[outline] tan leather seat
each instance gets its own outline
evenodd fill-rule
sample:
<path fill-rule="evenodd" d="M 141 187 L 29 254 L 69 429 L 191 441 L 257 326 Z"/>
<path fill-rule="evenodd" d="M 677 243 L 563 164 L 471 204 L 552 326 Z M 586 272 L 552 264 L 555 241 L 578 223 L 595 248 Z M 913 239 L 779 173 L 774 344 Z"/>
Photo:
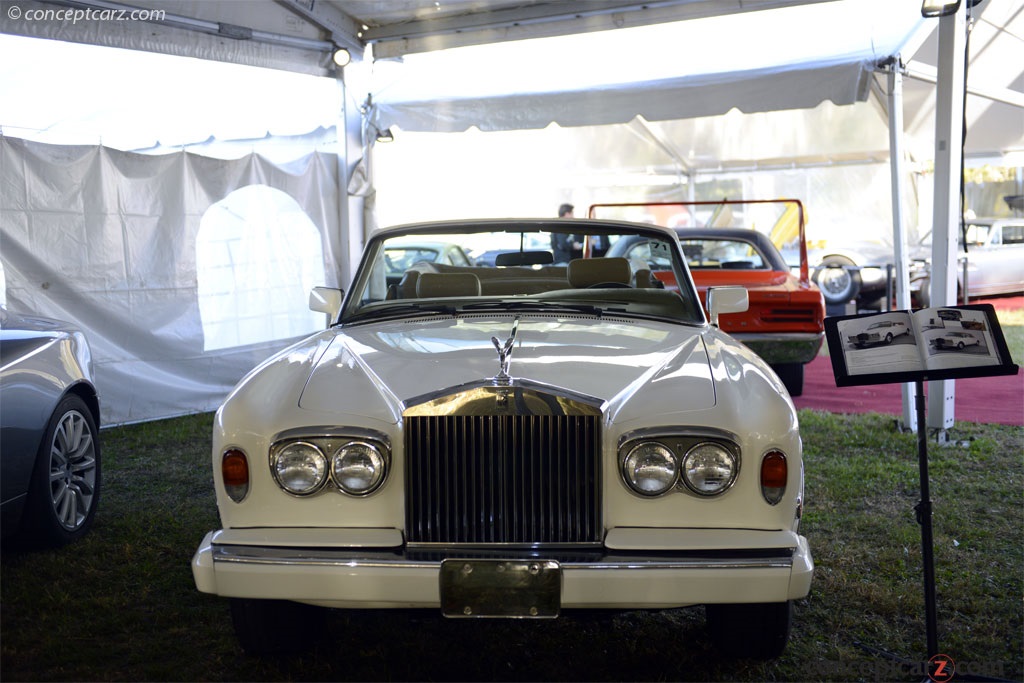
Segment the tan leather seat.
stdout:
<path fill-rule="evenodd" d="M 636 288 L 656 288 L 655 279 L 650 269 L 643 268 L 638 270 L 634 273 L 633 280 L 633 286 Z"/>
<path fill-rule="evenodd" d="M 618 284 L 629 286 L 632 280 L 632 273 L 628 259 L 619 257 L 603 257 L 587 259 L 576 259 L 569 262 L 568 267 L 568 280 L 571 288 L 583 288 L 606 283 Z"/>
<path fill-rule="evenodd" d="M 417 284 L 420 273 L 415 270 L 408 270 L 403 276 L 397 286 L 397 298 L 404 299 L 417 297 Z"/>
<path fill-rule="evenodd" d="M 430 273 L 420 273 L 416 283 L 416 295 L 421 298 L 443 297 L 480 296 L 481 291 L 480 281 L 477 276 L 471 273 L 450 273 L 446 274 Z"/>

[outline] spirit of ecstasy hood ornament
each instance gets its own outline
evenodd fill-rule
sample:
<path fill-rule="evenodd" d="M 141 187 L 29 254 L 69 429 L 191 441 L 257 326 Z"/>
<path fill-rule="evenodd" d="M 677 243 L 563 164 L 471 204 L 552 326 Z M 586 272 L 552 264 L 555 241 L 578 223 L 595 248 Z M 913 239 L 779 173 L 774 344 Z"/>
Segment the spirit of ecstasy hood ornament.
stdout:
<path fill-rule="evenodd" d="M 510 336 L 506 340 L 503 344 L 495 337 L 490 338 L 497 351 L 499 358 L 499 372 L 492 380 L 495 385 L 504 386 L 511 385 L 512 379 L 508 372 L 510 360 L 517 333 L 519 321 L 518 315 L 514 320 Z"/>

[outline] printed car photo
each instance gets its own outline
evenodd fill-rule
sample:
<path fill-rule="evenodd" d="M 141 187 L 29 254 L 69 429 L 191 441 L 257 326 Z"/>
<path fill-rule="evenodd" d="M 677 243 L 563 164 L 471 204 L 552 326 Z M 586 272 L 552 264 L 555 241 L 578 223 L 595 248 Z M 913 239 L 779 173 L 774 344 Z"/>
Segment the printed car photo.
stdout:
<path fill-rule="evenodd" d="M 979 337 L 969 332 L 955 331 L 949 331 L 932 338 L 928 342 L 940 350 L 962 350 L 969 346 L 977 346 L 981 344 Z"/>
<path fill-rule="evenodd" d="M 3 538 L 28 546 L 60 546 L 77 540 L 90 531 L 99 502 L 101 483 L 98 394 L 94 385 L 91 350 L 83 333 L 68 323 L 43 317 L 19 315 L 0 307 L 0 480 Z"/>
<path fill-rule="evenodd" d="M 748 291 L 749 305 L 746 311 L 723 316 L 718 322 L 720 328 L 744 343 L 766 360 L 782 380 L 792 397 L 803 393 L 805 366 L 817 356 L 824 338 L 825 303 L 821 291 L 810 279 L 808 261 L 803 249 L 796 250 L 802 266 L 794 274 L 772 239 L 798 245 L 804 242 L 803 206 L 796 200 L 736 201 L 595 205 L 589 208 L 592 217 L 625 217 L 639 212 L 648 220 L 664 226 L 682 222 L 690 225 L 704 220 L 705 226 L 674 228 L 683 245 L 684 254 L 706 312 L 706 292 L 710 287 L 741 286 Z M 628 257 L 637 269 L 650 269 L 654 277 L 670 288 L 676 285 L 664 263 L 645 252 L 644 245 L 621 240 L 611 246 L 606 254 Z M 753 229 L 757 225 L 768 226 L 765 230 Z"/>
<path fill-rule="evenodd" d="M 723 654 L 768 658 L 779 655 L 788 641 L 793 602 L 808 595 L 813 572 L 811 551 L 799 528 L 804 502 L 802 449 L 796 410 L 784 386 L 762 358 L 707 320 L 675 232 L 654 226 L 612 221 L 522 219 L 448 222 L 385 229 L 371 236 L 348 292 L 316 288 L 310 307 L 332 314 L 333 325 L 263 362 L 239 383 L 216 413 L 211 460 L 221 527 L 203 537 L 191 563 L 197 589 L 229 599 L 236 633 L 248 653 L 283 652 L 309 645 L 324 609 L 422 609 L 451 618 L 545 619 L 580 610 L 666 609 L 705 605 L 710 637 Z M 416 263 L 390 285 L 385 256 L 392 241 L 399 240 L 549 244 L 553 234 L 613 242 L 640 238 L 676 281 L 670 290 L 620 257 L 585 257 L 555 266 L 548 251 L 503 252 L 494 267 Z M 742 311 L 748 303 L 744 289 L 724 286 L 708 292 L 711 317 Z"/>
<path fill-rule="evenodd" d="M 883 320 L 871 324 L 861 332 L 848 336 L 848 342 L 858 348 L 880 344 L 891 344 L 896 337 L 903 335 L 908 335 L 910 331 L 906 323 L 901 321 Z"/>

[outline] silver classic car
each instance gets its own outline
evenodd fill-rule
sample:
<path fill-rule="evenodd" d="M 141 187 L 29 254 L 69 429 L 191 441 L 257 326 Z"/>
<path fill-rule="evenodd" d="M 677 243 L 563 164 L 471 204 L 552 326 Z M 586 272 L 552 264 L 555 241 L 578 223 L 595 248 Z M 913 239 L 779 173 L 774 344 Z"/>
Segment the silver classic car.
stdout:
<path fill-rule="evenodd" d="M 705 605 L 711 638 L 724 653 L 765 658 L 779 655 L 788 640 L 793 602 L 808 595 L 814 567 L 807 541 L 798 533 L 803 504 L 803 468 L 796 410 L 781 381 L 761 358 L 717 328 L 717 315 L 745 310 L 747 299 L 742 287 L 713 288 L 709 295 L 710 322 L 705 316 L 675 233 L 659 227 L 610 221 L 558 220 L 492 220 L 420 225 L 384 230 L 371 237 L 349 292 L 316 288 L 309 305 L 332 316 L 329 328 L 277 354 L 245 377 L 217 412 L 211 458 L 221 525 L 202 540 L 191 565 L 198 590 L 229 598 L 236 632 L 248 653 L 288 651 L 311 643 L 322 608 L 364 609 L 422 608 L 453 618 L 556 618 L 565 611 L 592 609 L 661 609 Z M 493 266 L 458 266 L 429 262 L 412 263 L 401 275 L 389 271 L 386 255 L 392 241 L 413 239 L 459 243 L 471 250 L 500 242 L 524 245 L 496 255 Z M 667 262 L 678 286 L 671 290 L 624 258 L 592 257 L 597 236 L 604 244 L 640 237 Z M 552 234 L 573 234 L 583 241 L 583 257 L 555 266 L 548 251 L 528 251 L 527 244 L 549 244 Z"/>
<path fill-rule="evenodd" d="M 999 219 L 968 219 L 958 239 L 959 249 L 958 261 L 955 270 L 957 281 L 957 301 L 963 301 L 965 290 L 968 297 L 973 297 L 1020 293 L 1024 291 L 1024 219 L 1017 218 Z M 917 306 L 929 307 L 931 300 L 930 258 L 924 257 L 911 264 L 910 277 L 910 290 Z M 930 255 L 931 233 L 922 242 L 920 253 Z M 964 268 L 966 262 L 966 284 Z"/>

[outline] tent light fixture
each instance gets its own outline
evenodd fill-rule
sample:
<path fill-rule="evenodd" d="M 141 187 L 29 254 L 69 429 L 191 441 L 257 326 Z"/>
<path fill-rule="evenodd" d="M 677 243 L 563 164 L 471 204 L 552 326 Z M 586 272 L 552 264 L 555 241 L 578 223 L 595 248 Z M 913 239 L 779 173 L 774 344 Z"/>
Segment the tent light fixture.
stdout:
<path fill-rule="evenodd" d="M 376 130 L 376 138 L 375 138 L 377 142 L 386 143 L 394 141 L 394 136 L 390 128 L 383 129 L 383 131 L 379 129 Z"/>
<path fill-rule="evenodd" d="M 345 48 L 337 48 L 334 52 L 332 57 L 334 64 L 340 67 L 345 67 L 353 60 L 350 51 Z"/>

